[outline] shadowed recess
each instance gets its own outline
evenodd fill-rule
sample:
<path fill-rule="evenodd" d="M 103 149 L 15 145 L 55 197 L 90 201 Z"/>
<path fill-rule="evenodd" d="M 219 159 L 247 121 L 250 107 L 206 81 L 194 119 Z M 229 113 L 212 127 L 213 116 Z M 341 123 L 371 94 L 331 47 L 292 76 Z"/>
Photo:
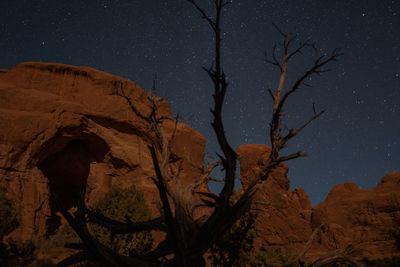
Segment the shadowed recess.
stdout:
<path fill-rule="evenodd" d="M 68 210 L 75 206 L 74 200 L 79 194 L 81 188 L 85 188 L 90 171 L 90 164 L 93 162 L 101 162 L 109 148 L 103 141 L 97 137 L 91 140 L 89 139 L 74 139 L 70 141 L 59 151 L 46 157 L 38 166 L 38 167 L 49 181 L 49 189 L 51 193 L 55 193 L 60 199 L 63 206 Z M 53 202 L 51 204 L 51 216 L 47 221 L 47 235 L 51 235 L 60 225 L 60 217 L 55 213 L 58 211 Z"/>

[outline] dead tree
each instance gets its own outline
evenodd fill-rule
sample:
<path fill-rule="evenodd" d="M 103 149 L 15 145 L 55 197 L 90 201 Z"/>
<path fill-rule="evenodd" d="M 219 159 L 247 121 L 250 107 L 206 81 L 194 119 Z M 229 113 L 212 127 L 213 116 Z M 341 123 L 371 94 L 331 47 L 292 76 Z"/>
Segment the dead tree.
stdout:
<path fill-rule="evenodd" d="M 276 45 L 270 57 L 266 57 L 266 62 L 275 66 L 280 70 L 280 79 L 276 90 L 268 90 L 273 102 L 272 115 L 270 123 L 270 143 L 272 149 L 267 161 L 236 203 L 232 205 L 229 201 L 234 191 L 237 156 L 227 139 L 221 113 L 228 85 L 221 61 L 221 22 L 223 9 L 231 2 L 224 0 L 211 0 L 215 9 L 215 16 L 211 17 L 195 0 L 187 0 L 197 10 L 213 30 L 215 41 L 215 50 L 214 67 L 204 69 L 212 81 L 214 105 L 211 111 L 213 116 L 212 126 L 217 138 L 221 150 L 220 161 L 206 166 L 201 177 L 193 177 L 193 184 L 183 185 L 179 182 L 180 167 L 175 172 L 170 168 L 171 145 L 178 123 L 178 118 L 160 117 L 157 113 L 157 99 L 149 96 L 153 108 L 149 114 L 141 114 L 122 84 L 118 85 L 115 93 L 125 98 L 133 113 L 147 123 L 154 136 L 154 142 L 149 148 L 154 167 L 154 181 L 158 190 L 162 208 L 161 216 L 149 221 L 135 223 L 131 222 L 123 223 L 109 219 L 88 209 L 83 200 L 84 190 L 78 205 L 77 213 L 71 214 L 62 207 L 59 201 L 55 201 L 64 216 L 83 242 L 84 250 L 60 263 L 60 266 L 66 266 L 86 256 L 105 266 L 161 266 L 205 266 L 203 255 L 224 236 L 237 220 L 249 210 L 255 194 L 274 168 L 283 162 L 307 155 L 301 151 L 288 155 L 281 155 L 282 148 L 311 122 L 322 115 L 324 111 L 316 112 L 315 106 L 313 116 L 297 128 L 286 130 L 283 126 L 284 117 L 283 108 L 288 98 L 302 86 L 306 85 L 307 79 L 313 75 L 323 73 L 325 65 L 337 59 L 342 54 L 336 49 L 331 54 L 318 56 L 311 65 L 288 89 L 284 91 L 287 68 L 293 57 L 302 54 L 303 50 L 310 48 L 315 49 L 314 45 L 309 43 L 295 44 L 295 36 L 291 33 L 286 33 L 276 27 L 283 39 L 282 47 L 283 51 L 282 59 L 278 59 Z M 134 233 L 146 230 L 158 230 L 166 233 L 166 238 L 152 251 L 143 255 L 125 256 L 119 255 L 101 244 L 91 236 L 85 224 L 89 221 L 96 223 L 109 229 L 115 234 Z M 197 192 L 198 186 L 209 181 L 212 169 L 221 164 L 224 171 L 223 188 L 220 194 Z M 199 219 L 194 219 L 193 212 L 198 206 L 207 206 L 212 208 L 212 213 Z M 167 136 L 162 128 L 164 120 L 175 120 L 175 129 L 171 136 Z M 169 181 L 174 181 L 178 190 L 171 188 Z M 200 200 L 193 196 L 200 195 Z"/>

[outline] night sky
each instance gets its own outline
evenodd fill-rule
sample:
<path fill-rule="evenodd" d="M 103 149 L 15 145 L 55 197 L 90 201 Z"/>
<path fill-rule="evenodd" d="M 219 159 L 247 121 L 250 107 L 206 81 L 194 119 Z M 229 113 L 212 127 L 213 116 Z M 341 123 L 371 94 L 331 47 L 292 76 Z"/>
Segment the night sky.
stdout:
<path fill-rule="evenodd" d="M 308 81 L 313 87 L 303 87 L 290 100 L 285 111 L 289 128 L 298 126 L 313 114 L 312 103 L 316 103 L 316 109 L 327 109 L 326 113 L 290 143 L 285 153 L 301 151 L 309 153 L 310 157 L 289 162 L 289 176 L 293 188 L 300 186 L 307 191 L 313 204 L 323 201 L 334 184 L 354 181 L 362 188 L 372 188 L 386 173 L 400 169 L 400 1 L 376 0 L 291 0 L 233 0 L 224 13 L 223 24 L 223 65 L 230 84 L 223 115 L 228 137 L 233 147 L 249 143 L 269 143 L 268 124 L 271 114 L 271 100 L 266 88 L 276 88 L 279 77 L 277 70 L 264 63 L 264 55 L 281 37 L 272 26 L 273 21 L 284 30 L 298 33 L 299 40 L 315 42 L 321 53 L 328 53 L 335 48 L 340 48 L 345 55 L 328 67 L 331 71 Z M 193 7 L 185 0 L 78 1 L 22 0 L 0 0 L 0 68 L 6 69 L 27 61 L 55 62 L 97 68 L 135 81 L 147 91 L 151 86 L 154 75 L 157 72 L 157 94 L 167 99 L 174 113 L 178 112 L 186 118 L 186 122 L 204 135 L 207 140 L 207 149 L 213 156 L 218 147 L 210 124 L 211 118 L 209 109 L 212 105 L 212 83 L 200 66 L 211 66 L 214 46 L 211 30 Z M 312 50 L 298 57 L 288 66 L 289 85 L 313 62 Z M 212 12 L 207 0 L 198 0 L 199 4 Z"/>

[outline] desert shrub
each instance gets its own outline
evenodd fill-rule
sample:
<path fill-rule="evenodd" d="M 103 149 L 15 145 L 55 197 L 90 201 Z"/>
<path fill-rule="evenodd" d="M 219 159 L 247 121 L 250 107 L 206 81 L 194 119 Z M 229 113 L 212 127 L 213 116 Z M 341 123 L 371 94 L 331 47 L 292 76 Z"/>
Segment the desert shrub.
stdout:
<path fill-rule="evenodd" d="M 113 186 L 109 192 L 95 203 L 93 207 L 94 211 L 98 212 L 109 218 L 122 222 L 128 222 L 129 219 L 132 222 L 144 221 L 151 219 L 151 212 L 144 199 L 142 193 L 136 190 L 134 186 L 128 188 L 124 188 Z M 126 255 L 142 254 L 152 248 L 153 239 L 149 230 L 134 234 L 113 235 L 108 229 L 95 224 L 90 224 L 90 230 L 96 239 L 103 244 L 109 247 L 119 254 Z"/>
<path fill-rule="evenodd" d="M 289 251 L 285 251 L 280 248 L 275 248 L 264 245 L 259 248 L 254 247 L 257 236 L 257 232 L 255 226 L 256 213 L 252 211 L 249 211 L 235 223 L 222 240 L 211 249 L 207 262 L 207 266 L 282 266 L 289 261 L 292 255 Z M 231 198 L 231 206 L 241 197 L 238 193 L 234 193 Z"/>
<path fill-rule="evenodd" d="M 251 212 L 247 212 L 244 216 L 239 219 L 231 228 L 222 240 L 217 244 L 211 248 L 208 260 L 209 265 L 216 266 L 240 266 L 249 261 L 248 257 L 254 248 L 255 240 L 257 236 L 255 226 L 255 213 Z M 240 194 L 236 193 L 232 195 L 230 202 L 232 206 L 239 198 Z"/>
<path fill-rule="evenodd" d="M 256 236 L 256 233 L 254 225 L 254 214 L 249 212 L 235 223 L 233 227 L 229 231 L 226 235 L 221 242 L 214 246 L 211 250 L 211 254 L 209 258 L 213 266 L 240 266 L 244 263 L 249 261 L 248 257 L 254 249 L 254 244 Z"/>
<path fill-rule="evenodd" d="M 247 259 L 251 264 L 250 266 L 283 266 L 294 256 L 288 250 L 284 250 L 278 247 L 270 247 L 264 244 L 261 248 L 253 250 L 248 256 Z"/>
<path fill-rule="evenodd" d="M 20 214 L 15 205 L 6 195 L 6 189 L 0 185 L 0 266 L 6 265 L 5 259 L 9 258 L 11 253 L 5 244 L 2 243 L 3 237 L 7 235 L 13 231 L 19 226 Z"/>
<path fill-rule="evenodd" d="M 71 244 L 81 243 L 80 239 L 77 235 L 69 225 L 61 226 L 53 235 L 46 239 L 42 238 L 35 241 L 35 261 L 33 262 L 33 266 L 55 266 L 57 262 L 77 252 L 75 250 L 64 246 Z"/>
<path fill-rule="evenodd" d="M 0 219 L 1 217 L 0 224 L 0 241 L 5 236 L 15 230 L 19 225 L 20 214 L 18 210 L 16 209 L 15 205 L 11 200 L 7 198 L 6 194 L 6 190 L 4 187 L 0 187 Z"/>

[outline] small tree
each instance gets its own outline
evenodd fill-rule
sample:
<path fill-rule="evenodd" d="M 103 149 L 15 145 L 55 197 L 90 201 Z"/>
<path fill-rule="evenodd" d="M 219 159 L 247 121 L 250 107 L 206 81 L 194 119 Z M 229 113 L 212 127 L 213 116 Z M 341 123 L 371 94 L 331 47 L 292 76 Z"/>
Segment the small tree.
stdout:
<path fill-rule="evenodd" d="M 123 223 L 145 221 L 151 219 L 151 212 L 145 201 L 141 192 L 136 190 L 134 185 L 128 188 L 122 188 L 114 185 L 107 193 L 94 204 L 93 208 L 94 212 L 101 214 L 113 220 L 119 221 Z M 114 234 L 106 228 L 96 224 L 91 224 L 89 228 L 95 238 L 104 245 L 110 248 L 117 253 L 128 256 L 131 255 L 140 255 L 150 250 L 152 246 L 153 240 L 151 233 L 147 231 L 131 234 L 122 235 L 120 234 Z"/>

